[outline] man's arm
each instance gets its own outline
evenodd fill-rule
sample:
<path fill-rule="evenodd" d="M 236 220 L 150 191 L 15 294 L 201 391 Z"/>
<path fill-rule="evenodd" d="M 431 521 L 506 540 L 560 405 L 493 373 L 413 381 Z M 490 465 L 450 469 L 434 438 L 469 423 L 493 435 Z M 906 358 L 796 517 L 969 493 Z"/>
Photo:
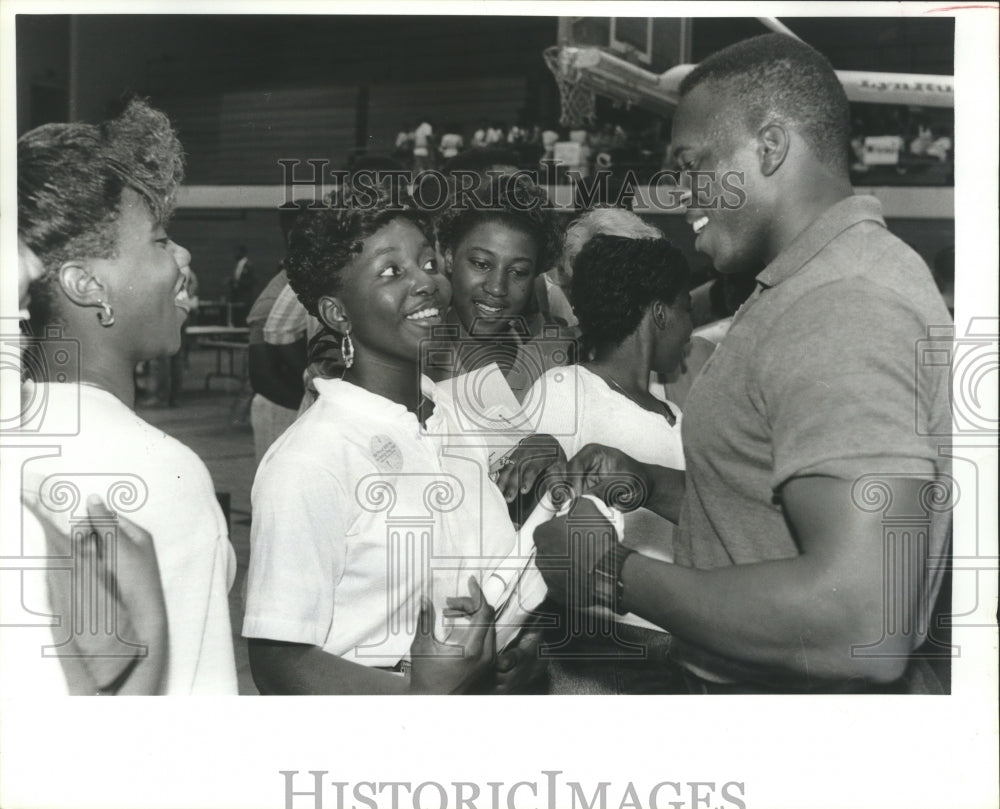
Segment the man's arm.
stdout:
<path fill-rule="evenodd" d="M 555 463 L 545 470 L 544 484 L 557 504 L 565 497 L 577 497 L 583 494 L 592 494 L 622 511 L 629 511 L 643 507 L 677 524 L 686 486 L 685 471 L 639 462 L 620 450 L 597 444 L 587 444 L 566 463 Z"/>
<path fill-rule="evenodd" d="M 735 661 L 818 681 L 858 679 L 879 683 L 892 682 L 904 673 L 908 655 L 919 643 L 917 620 L 926 565 L 926 549 L 915 541 L 905 552 L 887 553 L 880 514 L 860 509 L 851 498 L 852 483 L 828 477 L 805 477 L 790 480 L 781 491 L 785 514 L 801 551 L 796 558 L 709 570 L 695 570 L 632 555 L 625 560 L 622 572 L 624 609 L 648 619 L 682 639 Z M 550 557 L 539 565 L 556 596 L 567 581 L 565 562 L 558 572 L 551 567 L 566 550 L 566 516 L 540 527 L 535 534 L 540 556 Z M 589 587 L 589 572 L 582 569 L 581 560 L 599 558 L 603 549 L 584 546 L 602 532 L 587 530 L 570 540 L 569 569 L 577 587 Z M 914 503 L 927 479 L 893 480 L 893 501 Z M 571 513 L 568 522 L 582 518 L 589 524 L 600 518 L 593 505 L 582 501 Z M 856 647 L 880 643 L 877 657 L 856 655 Z M 897 582 L 890 591 L 885 582 Z"/>

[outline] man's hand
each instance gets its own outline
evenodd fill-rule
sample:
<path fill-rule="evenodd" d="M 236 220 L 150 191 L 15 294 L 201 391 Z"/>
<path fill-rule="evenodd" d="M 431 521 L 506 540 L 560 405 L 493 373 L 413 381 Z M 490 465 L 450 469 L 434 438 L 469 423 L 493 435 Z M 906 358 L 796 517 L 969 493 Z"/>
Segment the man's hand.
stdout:
<path fill-rule="evenodd" d="M 648 467 L 619 450 L 597 444 L 587 444 L 565 464 L 556 463 L 549 467 L 543 481 L 557 508 L 568 500 L 572 501 L 585 494 L 592 494 L 620 511 L 632 511 L 645 505 L 651 493 L 653 484 Z"/>
<path fill-rule="evenodd" d="M 497 485 L 508 503 L 512 502 L 519 496 L 531 491 L 539 478 L 554 464 L 566 465 L 567 458 L 562 448 L 553 436 L 545 434 L 535 434 L 523 439 L 506 460 L 506 464 L 500 471 L 497 481 Z"/>
<path fill-rule="evenodd" d="M 549 596 L 572 609 L 582 609 L 593 605 L 592 574 L 597 563 L 618 539 L 614 527 L 601 513 L 593 502 L 586 499 L 577 499 L 566 515 L 555 518 L 539 526 L 534 533 L 537 566 L 546 582 Z"/>
<path fill-rule="evenodd" d="M 410 694 L 423 694 L 464 693 L 481 685 L 482 681 L 492 676 L 496 658 L 495 639 L 495 613 L 484 597 L 474 577 L 469 577 L 470 597 L 449 598 L 445 616 L 469 618 L 468 626 L 455 630 L 450 643 L 441 643 L 434 636 L 435 613 L 433 605 L 427 597 L 422 597 L 417 633 L 411 645 L 410 652 L 412 667 L 410 678 Z"/>

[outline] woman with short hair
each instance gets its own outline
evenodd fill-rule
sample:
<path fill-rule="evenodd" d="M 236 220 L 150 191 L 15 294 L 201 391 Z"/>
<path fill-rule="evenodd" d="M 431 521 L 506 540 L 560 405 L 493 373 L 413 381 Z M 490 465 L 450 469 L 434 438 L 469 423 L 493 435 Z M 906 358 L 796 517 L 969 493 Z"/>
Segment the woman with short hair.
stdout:
<path fill-rule="evenodd" d="M 687 261 L 665 238 L 635 238 L 598 234 L 587 240 L 573 262 L 572 290 L 582 333 L 584 362 L 571 367 L 550 370 L 537 381 L 525 401 L 538 408 L 534 430 L 554 436 L 569 459 L 590 443 L 613 447 L 646 462 L 679 469 L 685 468 L 681 439 L 681 413 L 675 404 L 650 393 L 649 380 L 652 372 L 669 373 L 679 364 L 692 330 Z M 669 648 L 669 636 L 650 623 L 633 615 L 615 616 L 595 608 L 586 614 L 562 614 L 563 624 L 548 635 L 552 693 L 640 693 L 672 689 L 675 685 L 662 678 L 661 666 Z M 663 560 L 673 559 L 673 525 L 644 508 L 623 515 L 624 543 L 642 556 Z"/>
<path fill-rule="evenodd" d="M 162 690 L 167 694 L 236 693 L 237 685 L 227 594 L 236 574 L 235 556 L 207 468 L 191 450 L 141 419 L 134 411 L 134 368 L 138 362 L 177 352 L 188 305 L 183 271 L 191 255 L 168 237 L 166 227 L 183 173 L 182 148 L 165 114 L 136 99 L 117 118 L 98 124 L 49 124 L 28 132 L 18 142 L 18 233 L 25 246 L 39 258 L 44 271 L 30 286 L 30 324 L 40 352 L 26 362 L 33 376 L 24 387 L 26 429 L 57 436 L 58 454 L 29 459 L 23 466 L 23 499 L 68 534 L 95 494 L 153 536 L 169 626 L 169 654 Z M 159 641 L 138 638 L 157 652 Z M 144 666 L 148 658 L 138 655 L 133 665 Z"/>

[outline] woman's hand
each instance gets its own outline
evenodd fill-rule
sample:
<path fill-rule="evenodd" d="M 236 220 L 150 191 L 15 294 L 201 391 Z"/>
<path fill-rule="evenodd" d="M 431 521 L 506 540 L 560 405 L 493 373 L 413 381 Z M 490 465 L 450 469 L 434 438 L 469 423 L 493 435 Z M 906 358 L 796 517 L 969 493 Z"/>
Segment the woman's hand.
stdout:
<path fill-rule="evenodd" d="M 507 502 L 511 503 L 519 496 L 531 491 L 540 477 L 554 464 L 565 464 L 567 459 L 560 445 L 553 436 L 545 434 L 535 434 L 522 440 L 506 460 L 506 464 L 500 471 L 497 484 Z"/>
<path fill-rule="evenodd" d="M 416 637 L 410 647 L 411 668 L 409 693 L 417 694 L 465 693 L 476 688 L 493 673 L 496 658 L 495 639 L 495 613 L 485 598 L 475 578 L 469 577 L 470 596 L 449 598 L 445 616 L 468 618 L 467 626 L 456 628 L 450 643 L 441 643 L 434 636 L 435 613 L 433 605 L 428 598 L 422 597 Z"/>
<path fill-rule="evenodd" d="M 75 543 L 40 510 L 33 510 L 44 529 L 50 556 L 76 558 L 69 588 L 66 578 L 51 571 L 47 579 L 52 610 L 63 618 L 72 629 L 61 661 L 72 694 L 114 693 L 153 694 L 160 693 L 168 655 L 168 632 L 166 611 L 157 559 L 151 535 L 126 518 L 114 515 L 98 497 L 92 497 L 87 501 L 88 531 Z M 101 533 L 116 522 L 116 536 L 113 548 Z"/>
<path fill-rule="evenodd" d="M 526 628 L 521 631 L 516 640 L 497 655 L 496 666 L 496 681 L 492 694 L 511 694 L 524 693 L 547 669 L 548 661 L 540 657 L 539 651 L 543 638 L 543 628 Z"/>

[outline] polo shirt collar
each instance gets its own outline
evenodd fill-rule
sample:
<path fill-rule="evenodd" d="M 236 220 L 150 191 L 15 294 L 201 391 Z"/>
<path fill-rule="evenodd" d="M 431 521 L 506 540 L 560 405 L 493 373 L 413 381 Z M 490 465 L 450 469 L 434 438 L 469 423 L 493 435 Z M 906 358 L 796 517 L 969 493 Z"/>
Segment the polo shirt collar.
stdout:
<path fill-rule="evenodd" d="M 412 419 L 416 423 L 417 417 L 402 405 L 352 383 L 337 379 L 315 378 L 314 383 L 319 397 L 335 402 L 337 406 L 362 413 L 367 417 L 381 420 L 396 421 Z M 421 375 L 420 382 L 421 392 L 433 401 L 436 393 L 436 386 L 429 377 Z"/>
<path fill-rule="evenodd" d="M 763 288 L 774 287 L 791 276 L 845 230 L 863 221 L 873 221 L 885 228 L 881 205 L 877 198 L 866 195 L 855 195 L 841 200 L 832 206 L 813 222 L 757 276 L 757 280 Z"/>

